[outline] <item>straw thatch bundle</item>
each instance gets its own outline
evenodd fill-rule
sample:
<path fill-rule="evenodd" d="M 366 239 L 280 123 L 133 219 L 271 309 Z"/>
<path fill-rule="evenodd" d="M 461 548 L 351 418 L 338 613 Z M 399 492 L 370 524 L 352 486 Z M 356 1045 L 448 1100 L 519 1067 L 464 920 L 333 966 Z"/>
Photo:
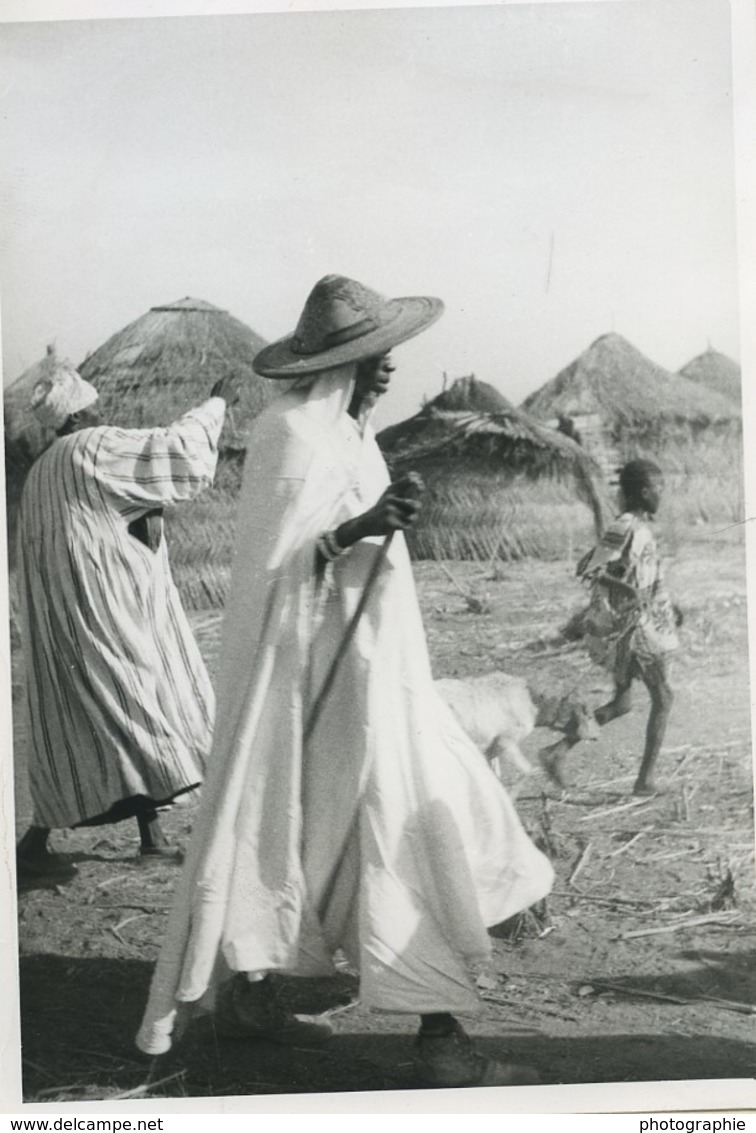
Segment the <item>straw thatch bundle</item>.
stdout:
<path fill-rule="evenodd" d="M 440 413 L 479 413 L 516 412 L 511 402 L 498 390 L 490 384 L 478 379 L 473 374 L 459 378 L 431 400 L 425 400 L 421 409 L 417 414 L 394 425 L 384 428 L 378 435 L 379 444 L 385 456 L 404 450 L 416 436 L 426 435 Z"/>
<path fill-rule="evenodd" d="M 275 392 L 269 382 L 255 374 L 252 364 L 255 356 L 267 343 L 246 325 L 226 312 L 202 300 L 185 298 L 177 302 L 153 308 L 110 338 L 78 367 L 82 376 L 98 388 L 104 418 L 125 427 L 145 427 L 169 422 L 206 398 L 216 380 L 229 374 L 240 377 L 240 402 L 228 416 L 221 438 L 220 448 L 243 448 L 249 423 L 266 405 Z"/>
<path fill-rule="evenodd" d="M 435 410 L 462 411 L 473 411 L 483 413 L 505 411 L 513 409 L 512 403 L 496 388 L 487 382 L 477 379 L 474 374 L 456 379 L 447 389 L 446 385 L 441 393 L 434 398 L 432 403 Z"/>
<path fill-rule="evenodd" d="M 709 347 L 707 351 L 693 359 L 679 371 L 681 376 L 725 396 L 740 406 L 741 402 L 741 370 L 739 365 L 727 356 Z"/>
<path fill-rule="evenodd" d="M 377 440 L 394 475 L 416 470 L 424 479 L 427 490 L 420 518 L 408 535 L 411 552 L 418 558 L 517 558 L 530 554 L 564 554 L 578 529 L 582 538 L 592 517 L 594 529 L 601 530 L 608 506 L 602 491 L 598 470 L 591 458 L 573 440 L 545 427 L 511 405 L 491 387 L 464 377 L 409 419 L 382 431 Z M 492 393 L 500 407 L 495 411 L 477 409 L 478 398 L 490 406 Z"/>
<path fill-rule="evenodd" d="M 738 407 L 720 393 L 677 374 L 670 373 L 651 361 L 617 333 L 601 336 L 578 358 L 523 402 L 526 411 L 543 420 L 565 415 L 574 418 L 597 414 L 601 419 L 607 438 L 616 443 L 631 437 L 637 440 L 658 440 L 675 433 L 695 434 L 708 426 L 729 427 L 739 420 Z"/>

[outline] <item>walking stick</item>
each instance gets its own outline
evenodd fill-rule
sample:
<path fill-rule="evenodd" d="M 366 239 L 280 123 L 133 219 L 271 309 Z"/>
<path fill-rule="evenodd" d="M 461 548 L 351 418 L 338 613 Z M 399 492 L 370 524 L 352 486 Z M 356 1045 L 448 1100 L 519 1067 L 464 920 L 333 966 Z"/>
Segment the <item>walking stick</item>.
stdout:
<path fill-rule="evenodd" d="M 320 690 L 314 702 L 304 729 L 303 739 L 306 744 L 313 734 L 347 649 L 352 639 L 388 553 L 394 533 L 392 530 L 385 538 L 374 560 L 358 604 L 345 632 L 336 654 L 332 661 Z"/>

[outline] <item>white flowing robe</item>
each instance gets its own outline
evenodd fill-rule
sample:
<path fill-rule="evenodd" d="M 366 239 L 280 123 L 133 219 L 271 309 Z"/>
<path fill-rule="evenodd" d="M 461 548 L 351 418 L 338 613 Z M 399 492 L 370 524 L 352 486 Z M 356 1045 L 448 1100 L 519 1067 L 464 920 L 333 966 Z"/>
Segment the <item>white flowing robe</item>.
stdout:
<path fill-rule="evenodd" d="M 29 470 L 19 513 L 18 581 L 30 735 L 29 778 L 36 823 L 51 827 L 68 827 L 105 814 L 113 805 L 138 796 L 162 803 L 199 784 L 210 746 L 214 701 L 210 681 L 171 576 L 164 538 L 155 552 L 129 532 L 128 525 L 154 508 L 192 498 L 212 483 L 225 407 L 223 399 L 212 398 L 167 428 L 129 431 L 106 425 L 80 430 L 54 441 Z"/>
<path fill-rule="evenodd" d="M 311 975 L 333 973 L 332 953 L 341 948 L 360 971 L 362 1001 L 378 1009 L 410 1013 L 477 1012 L 480 1004 L 469 968 L 491 950 L 486 929 L 545 897 L 554 878 L 550 864 L 528 839 L 502 786 L 434 689 L 405 539 L 397 533 L 314 733 L 305 748 L 302 728 L 364 587 L 381 540 L 363 540 L 318 576 L 316 538 L 374 504 L 390 480 L 370 426 L 362 433 L 347 413 L 354 369 L 348 366 L 292 388 L 260 415 L 251 433 L 237 525 L 237 548 L 222 643 L 214 740 L 207 782 L 137 1043 L 153 1055 L 168 1049 L 180 1004 L 212 1001 L 214 985 L 231 970 Z"/>

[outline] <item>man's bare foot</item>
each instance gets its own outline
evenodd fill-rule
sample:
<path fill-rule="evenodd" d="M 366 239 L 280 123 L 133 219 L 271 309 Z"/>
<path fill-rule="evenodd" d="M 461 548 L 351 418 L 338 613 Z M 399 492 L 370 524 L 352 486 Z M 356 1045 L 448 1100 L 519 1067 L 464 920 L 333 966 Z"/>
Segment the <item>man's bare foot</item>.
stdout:
<path fill-rule="evenodd" d="M 635 784 L 633 790 L 633 795 L 644 797 L 648 797 L 661 793 L 654 781 L 650 780 L 643 781 L 639 780 Z"/>

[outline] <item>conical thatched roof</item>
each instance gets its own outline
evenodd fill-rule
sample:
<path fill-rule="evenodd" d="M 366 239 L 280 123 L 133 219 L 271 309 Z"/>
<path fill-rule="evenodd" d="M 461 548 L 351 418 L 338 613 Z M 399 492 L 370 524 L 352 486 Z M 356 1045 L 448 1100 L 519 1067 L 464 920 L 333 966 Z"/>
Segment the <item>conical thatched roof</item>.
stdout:
<path fill-rule="evenodd" d="M 465 525 L 469 514 L 484 500 L 489 510 L 496 511 L 495 495 L 507 492 L 513 483 L 551 480 L 567 488 L 561 498 L 580 499 L 590 507 L 596 527 L 600 530 L 608 510 L 597 465 L 578 444 L 552 429 L 547 428 L 501 398 L 504 407 L 494 412 L 445 408 L 449 404 L 464 404 L 468 388 L 456 385 L 425 405 L 415 416 L 382 431 L 376 438 L 394 474 L 414 470 L 424 477 L 430 496 L 430 507 L 423 507 L 419 528 L 432 522 Z"/>
<path fill-rule="evenodd" d="M 435 410 L 465 411 L 486 413 L 512 409 L 512 403 L 495 387 L 472 374 L 457 379 L 432 400 Z"/>
<path fill-rule="evenodd" d="M 740 406 L 741 402 L 741 369 L 737 363 L 725 355 L 709 347 L 707 351 L 693 359 L 679 371 L 680 375 L 707 388 L 723 395 Z"/>
<path fill-rule="evenodd" d="M 515 409 L 510 401 L 492 385 L 471 375 L 457 379 L 447 388 L 431 400 L 426 402 L 416 415 L 397 424 L 385 428 L 379 435 L 379 442 L 384 452 L 392 451 L 395 446 L 403 447 L 415 432 L 427 429 L 431 420 L 436 420 L 438 414 L 448 412 L 478 413 L 510 412 Z"/>
<path fill-rule="evenodd" d="M 650 360 L 617 333 L 601 336 L 577 359 L 523 402 L 523 409 L 539 418 L 548 420 L 561 414 L 574 417 L 598 413 L 606 427 L 617 435 L 628 429 L 636 431 L 657 430 L 673 424 L 702 427 L 738 418 L 737 406 L 720 394 L 665 370 Z"/>
<path fill-rule="evenodd" d="M 105 418 L 125 427 L 143 427 L 168 423 L 181 413 L 204 400 L 217 380 L 228 374 L 240 376 L 241 400 L 228 415 L 221 439 L 221 448 L 242 448 L 249 423 L 278 391 L 253 371 L 252 361 L 267 342 L 239 320 L 208 302 L 187 297 L 177 302 L 155 307 L 114 335 L 87 357 L 78 368 L 81 375 L 98 388 Z"/>
<path fill-rule="evenodd" d="M 378 434 L 377 441 L 388 463 L 393 466 L 414 467 L 429 462 L 446 463 L 450 477 L 462 468 L 479 470 L 484 473 L 505 471 L 537 478 L 542 475 L 571 476 L 583 483 L 592 483 L 596 471 L 593 461 L 579 445 L 555 430 L 543 426 L 523 411 L 512 406 L 497 412 L 480 412 L 463 409 L 453 410 L 442 407 L 446 392 L 427 404 L 413 417 L 385 429 Z"/>

